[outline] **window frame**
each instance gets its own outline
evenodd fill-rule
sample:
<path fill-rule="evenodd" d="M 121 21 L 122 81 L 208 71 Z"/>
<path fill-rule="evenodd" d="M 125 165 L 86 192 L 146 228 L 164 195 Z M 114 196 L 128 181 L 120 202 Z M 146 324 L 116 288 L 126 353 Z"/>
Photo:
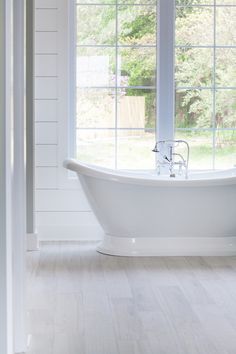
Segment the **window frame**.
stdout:
<path fill-rule="evenodd" d="M 216 45 L 216 9 L 219 7 L 232 7 L 236 8 L 236 5 L 217 4 L 217 0 L 213 0 L 213 4 L 199 4 L 190 6 L 198 8 L 212 7 L 214 14 L 214 44 L 208 46 L 192 45 L 188 46 L 175 44 L 175 20 L 176 8 L 182 7 L 183 8 L 189 7 L 190 5 L 177 5 L 175 0 L 158 0 L 157 5 L 157 20 L 158 24 L 157 33 L 157 39 L 156 50 L 157 63 L 156 70 L 156 100 L 157 104 L 156 115 L 156 129 L 148 129 L 156 132 L 156 140 L 174 139 L 175 134 L 182 131 L 202 131 L 200 132 L 208 131 L 212 132 L 212 152 L 211 161 L 212 169 L 215 169 L 216 151 L 216 136 L 217 132 L 226 131 L 235 131 L 236 128 L 216 128 L 215 122 L 216 108 L 216 96 L 217 90 L 228 89 L 236 89 L 236 87 L 217 87 L 215 75 L 216 71 L 216 50 L 219 48 L 236 48 L 236 45 L 224 46 Z M 186 89 L 195 89 L 200 87 L 189 86 L 185 86 L 176 87 L 175 82 L 175 53 L 177 48 L 210 48 L 214 51 L 213 66 L 213 81 L 211 86 L 207 87 L 201 87 L 202 90 L 207 89 L 211 90 L 213 95 L 212 108 L 212 128 L 177 128 L 175 122 L 176 115 L 175 106 L 175 98 L 177 90 Z M 74 84 L 70 97 L 70 103 L 74 108 L 72 116 L 74 117 L 70 129 L 71 133 L 70 155 L 75 157 L 76 151 L 76 134 L 77 130 L 76 125 L 76 89 L 75 91 L 76 84 Z M 77 43 L 73 43 L 72 47 L 75 48 L 70 52 L 73 57 L 71 62 L 74 69 L 71 74 L 75 79 L 76 63 L 75 63 Z M 85 129 L 98 130 L 107 128 L 83 128 Z M 138 128 L 122 128 L 125 130 L 138 130 Z M 74 5 L 74 9 L 77 8 L 77 1 L 73 0 Z M 91 5 L 96 5 L 96 1 L 91 1 Z M 131 4 L 134 6 L 142 6 L 142 4 Z M 116 134 L 118 129 L 108 128 L 114 130 Z M 74 33 L 73 40 L 77 41 Z M 98 44 L 90 47 L 99 47 Z M 117 147 L 115 160 L 117 160 Z M 116 8 L 120 5 L 117 2 Z M 74 25 L 76 28 L 76 18 Z M 118 47 L 116 42 L 116 52 Z M 117 60 L 117 51 L 116 53 L 116 62 Z M 116 89 L 120 88 L 116 85 Z M 101 45 L 103 48 L 105 45 Z"/>
<path fill-rule="evenodd" d="M 201 8 L 213 8 L 213 45 L 175 45 L 175 50 L 179 48 L 180 49 L 190 48 L 197 49 L 199 48 L 212 49 L 213 53 L 212 80 L 212 85 L 208 86 L 179 86 L 175 88 L 175 93 L 179 90 L 195 90 L 195 89 L 211 91 L 212 95 L 212 101 L 211 105 L 212 109 L 211 119 L 212 127 L 206 128 L 197 128 L 193 127 L 185 128 L 179 128 L 175 127 L 175 134 L 182 131 L 201 132 L 212 132 L 212 142 L 211 144 L 212 148 L 211 165 L 211 169 L 216 170 L 216 155 L 217 149 L 216 140 L 216 136 L 218 132 L 231 131 L 231 132 L 236 131 L 236 128 L 216 128 L 216 96 L 218 91 L 225 90 L 235 90 L 236 93 L 236 87 L 222 86 L 218 86 L 216 83 L 216 60 L 217 56 L 216 53 L 217 49 L 236 49 L 236 45 L 217 45 L 217 24 L 216 20 L 217 16 L 217 9 L 222 8 L 236 8 L 236 4 L 220 4 L 220 0 L 212 0 L 212 3 L 207 4 L 207 0 L 206 0 L 206 4 L 184 5 L 175 5 L 176 8 L 186 8 L 190 7 Z M 176 111 L 173 119 L 175 122 L 176 115 Z"/>
<path fill-rule="evenodd" d="M 97 131 L 101 130 L 108 131 L 114 131 L 115 147 L 114 159 L 114 163 L 115 169 L 117 169 L 118 143 L 118 132 L 123 131 L 147 131 L 155 133 L 155 141 L 156 139 L 156 123 L 154 128 L 150 128 L 126 127 L 118 127 L 118 107 L 117 103 L 118 91 L 121 89 L 145 89 L 150 90 L 150 94 L 154 89 L 156 92 L 157 86 L 157 78 L 154 86 L 124 86 L 118 85 L 118 75 L 117 68 L 119 67 L 118 62 L 118 53 L 119 49 L 128 47 L 133 48 L 154 48 L 156 51 L 156 62 L 157 60 L 157 40 L 155 44 L 135 45 L 123 45 L 118 43 L 118 7 L 127 4 L 123 4 L 118 0 L 117 3 L 111 4 L 106 3 L 106 1 L 100 3 L 90 0 L 92 2 L 88 3 L 81 1 L 75 1 L 76 9 L 78 5 L 79 6 L 108 6 L 113 6 L 115 9 L 115 37 L 116 39 L 115 44 L 111 45 L 99 44 L 89 45 L 78 45 L 76 42 L 76 48 L 84 47 L 95 48 L 115 48 L 115 55 L 116 71 L 115 86 L 93 87 L 91 88 L 96 89 L 108 89 L 115 90 L 116 101 L 115 106 L 115 126 L 111 128 L 112 127 L 98 127 L 88 128 L 77 127 L 75 131 L 86 131 L 90 130 Z M 132 1 L 126 5 L 128 6 L 139 7 L 150 5 L 144 3 L 136 4 L 132 4 Z M 158 18 L 158 2 L 154 3 L 154 1 L 149 7 L 156 7 L 156 15 Z M 172 0 L 163 0 L 166 1 L 174 1 Z M 74 86 L 76 89 L 77 91 L 77 86 Z M 76 152 L 74 149 L 74 156 Z M 156 115 L 157 117 L 157 110 Z"/>

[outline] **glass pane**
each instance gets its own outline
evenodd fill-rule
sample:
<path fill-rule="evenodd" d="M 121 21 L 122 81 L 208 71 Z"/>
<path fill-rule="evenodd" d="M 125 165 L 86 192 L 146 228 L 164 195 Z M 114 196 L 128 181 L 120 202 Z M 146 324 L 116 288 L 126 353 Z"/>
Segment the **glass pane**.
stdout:
<path fill-rule="evenodd" d="M 199 170 L 206 169 L 213 169 L 213 132 L 195 131 L 177 131 L 175 137 L 177 139 L 181 139 L 186 140 L 189 144 L 190 148 L 190 152 L 189 169 Z"/>
<path fill-rule="evenodd" d="M 77 0 L 77 4 L 115 4 L 116 2 L 116 0 Z"/>
<path fill-rule="evenodd" d="M 147 169 L 155 169 L 155 155 L 152 151 L 153 147 L 155 144 L 155 133 L 150 131 L 145 131 L 125 130 L 123 131 L 118 131 L 118 152 L 117 161 L 119 169 L 138 169 L 142 170 Z"/>
<path fill-rule="evenodd" d="M 116 6 L 95 6 L 77 5 L 77 38 L 78 44 L 94 45 L 97 44 L 115 44 L 115 20 L 116 16 L 115 13 Z"/>
<path fill-rule="evenodd" d="M 234 167 L 236 163 L 236 131 L 217 131 L 216 134 L 216 140 L 215 161 L 215 166 L 217 169 L 221 169 L 230 168 Z"/>
<path fill-rule="evenodd" d="M 120 44 L 126 45 L 137 44 L 144 45 L 151 44 L 156 45 L 156 6 L 119 6 L 118 11 L 118 39 Z"/>
<path fill-rule="evenodd" d="M 77 89 L 77 126 L 80 128 L 107 128 L 114 127 L 115 123 L 115 93 L 113 90 L 105 89 L 101 89 L 97 90 L 93 89 Z"/>
<path fill-rule="evenodd" d="M 221 128 L 236 128 L 236 90 L 218 90 L 216 93 L 216 118 L 215 116 L 216 123 L 216 127 Z"/>
<path fill-rule="evenodd" d="M 92 48 L 82 47 L 77 49 L 77 86 L 83 87 L 96 86 L 115 86 L 115 48 Z"/>
<path fill-rule="evenodd" d="M 156 48 L 146 48 L 124 48 L 120 49 L 118 55 L 119 55 L 118 82 L 118 86 L 155 86 L 156 82 Z"/>
<path fill-rule="evenodd" d="M 219 49 L 216 49 L 216 85 L 222 87 L 236 87 L 236 74 L 235 76 L 236 70 L 236 49 L 230 48 L 223 48 Z"/>
<path fill-rule="evenodd" d="M 204 86 L 208 86 L 208 87 L 212 85 L 213 61 L 213 49 L 204 48 L 177 48 L 176 51 L 176 72 L 175 76 L 176 82 L 176 86 L 189 87 L 193 86 L 197 87 Z"/>
<path fill-rule="evenodd" d="M 77 159 L 83 162 L 97 165 L 109 168 L 115 168 L 115 134 L 114 130 L 77 130 Z"/>
<path fill-rule="evenodd" d="M 232 7 L 218 7 L 216 11 L 216 44 L 219 45 L 236 45 L 236 34 L 235 30 L 236 16 L 236 8 Z"/>
<path fill-rule="evenodd" d="M 181 8 L 182 7 L 176 9 L 176 45 L 214 45 L 214 12 L 213 7 L 191 7 Z"/>
<path fill-rule="evenodd" d="M 149 128 L 155 128 L 156 110 L 156 94 L 155 90 L 128 89 L 118 90 L 118 127 L 131 128 L 140 128 L 144 129 Z"/>
<path fill-rule="evenodd" d="M 236 0 L 216 0 L 216 4 L 219 5 L 236 5 Z"/>
<path fill-rule="evenodd" d="M 176 5 L 179 6 L 183 6 L 200 5 L 212 5 L 214 4 L 214 0 L 176 0 Z"/>
<path fill-rule="evenodd" d="M 157 1 L 159 0 L 117 0 L 117 3 L 120 4 L 125 4 L 123 5 L 132 4 L 145 4 L 150 5 L 154 4 L 153 5 L 157 4 Z"/>
<path fill-rule="evenodd" d="M 212 90 L 176 90 L 176 128 L 195 128 L 204 129 L 212 127 L 212 113 L 213 95 Z"/>

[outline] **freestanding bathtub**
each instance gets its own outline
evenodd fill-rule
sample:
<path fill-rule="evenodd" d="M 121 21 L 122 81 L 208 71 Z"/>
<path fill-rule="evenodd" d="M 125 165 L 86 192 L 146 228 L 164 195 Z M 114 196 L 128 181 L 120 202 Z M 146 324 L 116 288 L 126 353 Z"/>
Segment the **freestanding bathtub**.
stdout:
<path fill-rule="evenodd" d="M 156 172 L 122 172 L 84 164 L 74 160 L 68 160 L 63 164 L 66 168 L 76 172 L 79 178 L 92 209 L 104 231 L 104 238 L 97 250 L 102 253 L 123 256 L 167 256 L 236 255 L 236 169 L 215 172 L 189 173 L 189 179 L 182 179 L 157 176 Z"/>

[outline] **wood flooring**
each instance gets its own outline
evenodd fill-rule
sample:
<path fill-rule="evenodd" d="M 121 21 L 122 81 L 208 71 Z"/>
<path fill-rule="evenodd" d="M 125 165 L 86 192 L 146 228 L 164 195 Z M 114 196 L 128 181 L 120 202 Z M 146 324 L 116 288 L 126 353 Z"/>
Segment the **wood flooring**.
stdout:
<path fill-rule="evenodd" d="M 63 243 L 43 243 L 39 252 L 28 253 L 27 310 L 28 331 L 31 335 L 30 354 L 236 354 L 236 257 L 156 257 L 132 258 L 104 256 L 95 251 L 97 244 L 92 242 L 67 242 Z"/>

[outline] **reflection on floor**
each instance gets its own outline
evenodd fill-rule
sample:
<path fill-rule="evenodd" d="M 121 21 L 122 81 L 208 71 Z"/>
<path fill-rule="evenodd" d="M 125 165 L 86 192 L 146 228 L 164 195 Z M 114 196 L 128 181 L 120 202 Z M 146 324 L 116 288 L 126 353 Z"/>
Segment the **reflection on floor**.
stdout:
<path fill-rule="evenodd" d="M 28 253 L 28 328 L 32 336 L 29 354 L 180 354 L 236 354 L 236 257 L 214 257 L 134 258 L 112 257 L 95 253 L 96 243 L 72 243 L 42 243 L 41 251 Z"/>

